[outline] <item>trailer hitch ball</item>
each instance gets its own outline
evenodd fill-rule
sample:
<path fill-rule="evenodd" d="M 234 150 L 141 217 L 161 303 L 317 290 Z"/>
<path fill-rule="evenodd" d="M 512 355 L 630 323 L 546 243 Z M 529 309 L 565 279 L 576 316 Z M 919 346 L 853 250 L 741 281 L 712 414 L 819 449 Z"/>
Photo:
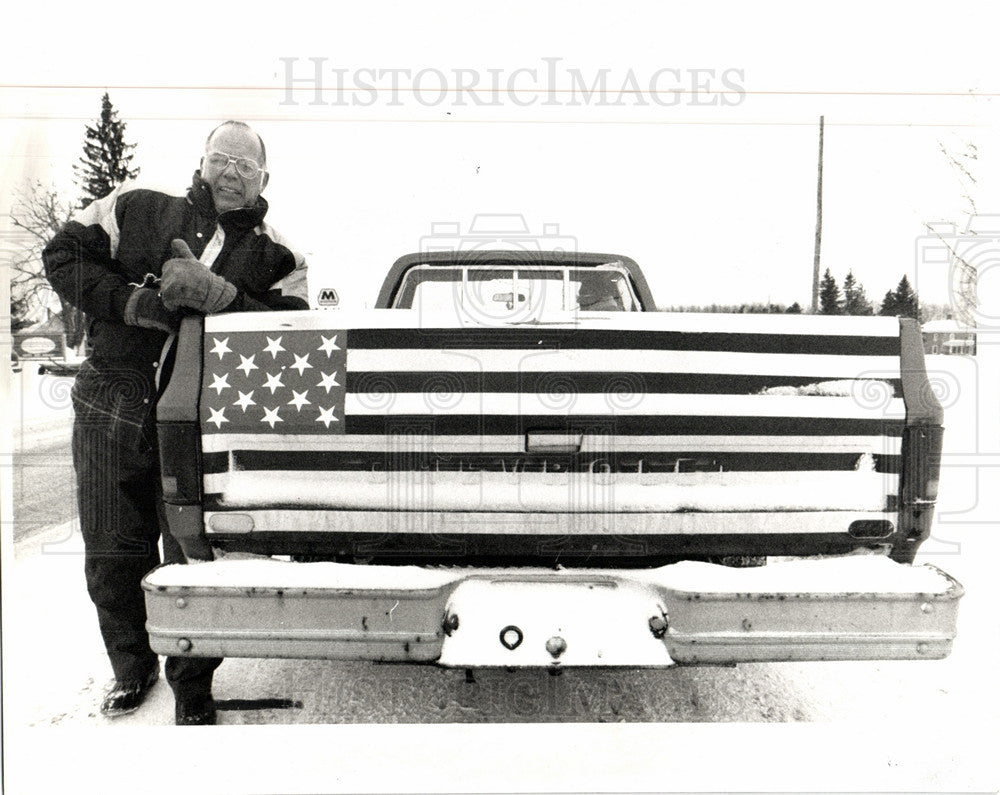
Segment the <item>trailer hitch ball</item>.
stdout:
<path fill-rule="evenodd" d="M 563 654 L 567 647 L 567 643 L 561 636 L 553 636 L 546 641 L 546 649 L 553 658 L 557 658 Z"/>

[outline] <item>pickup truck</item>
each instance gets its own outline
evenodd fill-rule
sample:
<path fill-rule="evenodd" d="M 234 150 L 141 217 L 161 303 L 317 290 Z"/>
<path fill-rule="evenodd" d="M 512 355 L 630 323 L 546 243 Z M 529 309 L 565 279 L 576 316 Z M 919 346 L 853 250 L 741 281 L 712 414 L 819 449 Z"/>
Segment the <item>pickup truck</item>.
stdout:
<path fill-rule="evenodd" d="M 951 652 L 962 586 L 935 566 L 914 564 L 915 553 L 931 532 L 942 446 L 942 410 L 928 384 L 918 325 L 901 318 L 658 312 L 640 268 L 625 256 L 561 252 L 461 251 L 405 255 L 389 271 L 374 309 L 252 313 L 185 318 L 176 340 L 172 373 L 157 407 L 163 495 L 171 532 L 182 543 L 189 564 L 160 566 L 144 578 L 151 645 L 159 654 L 407 661 L 461 667 L 657 666 L 775 661 L 943 658 Z"/>

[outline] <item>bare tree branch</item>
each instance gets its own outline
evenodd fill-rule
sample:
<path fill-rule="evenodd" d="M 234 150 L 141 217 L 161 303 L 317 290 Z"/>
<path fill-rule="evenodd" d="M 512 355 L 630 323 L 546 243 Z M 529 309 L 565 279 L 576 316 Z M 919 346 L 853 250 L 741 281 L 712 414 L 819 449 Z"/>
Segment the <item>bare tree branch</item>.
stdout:
<path fill-rule="evenodd" d="M 57 189 L 37 181 L 27 189 L 15 192 L 13 209 L 9 213 L 11 224 L 21 233 L 11 236 L 10 241 L 14 245 L 9 257 L 12 295 L 29 305 L 46 306 L 51 303 L 53 292 L 45 276 L 41 253 L 45 245 L 62 227 L 71 216 L 72 206 L 68 201 L 64 201 Z M 83 337 L 83 315 L 77 310 L 60 299 L 61 314 L 69 347 L 76 347 Z"/>
<path fill-rule="evenodd" d="M 954 154 L 939 140 L 938 145 L 956 176 L 962 189 L 962 198 L 967 201 L 971 209 L 968 215 L 974 215 L 978 213 L 975 202 L 972 196 L 972 186 L 977 186 L 978 182 L 970 171 L 970 167 L 967 163 L 978 160 L 978 148 L 971 142 L 965 142 L 965 151 Z"/>

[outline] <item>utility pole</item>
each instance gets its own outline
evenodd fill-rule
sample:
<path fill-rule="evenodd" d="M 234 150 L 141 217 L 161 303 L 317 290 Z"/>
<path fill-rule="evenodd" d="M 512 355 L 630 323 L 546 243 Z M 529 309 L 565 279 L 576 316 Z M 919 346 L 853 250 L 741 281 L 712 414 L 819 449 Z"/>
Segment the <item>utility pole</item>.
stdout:
<path fill-rule="evenodd" d="M 813 271 L 812 300 L 812 311 L 815 315 L 819 310 L 820 258 L 822 224 L 822 188 L 823 166 L 824 124 L 824 117 L 821 115 L 819 129 L 819 147 L 817 193 L 817 213 L 815 239 Z"/>

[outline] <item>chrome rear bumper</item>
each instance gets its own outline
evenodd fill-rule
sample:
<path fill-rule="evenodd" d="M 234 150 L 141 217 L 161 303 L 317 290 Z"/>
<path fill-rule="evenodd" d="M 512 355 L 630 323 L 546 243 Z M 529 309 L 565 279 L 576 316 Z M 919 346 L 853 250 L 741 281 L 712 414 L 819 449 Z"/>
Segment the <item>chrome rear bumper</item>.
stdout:
<path fill-rule="evenodd" d="M 307 657 L 436 663 L 445 666 L 666 666 L 676 663 L 720 663 L 821 660 L 931 659 L 945 657 L 951 650 L 962 586 L 936 567 L 899 564 L 881 556 L 855 556 L 833 559 L 784 561 L 751 570 L 688 562 L 648 570 L 433 568 L 285 562 L 265 559 L 219 561 L 157 568 L 144 578 L 151 645 L 160 654 L 206 656 Z"/>

